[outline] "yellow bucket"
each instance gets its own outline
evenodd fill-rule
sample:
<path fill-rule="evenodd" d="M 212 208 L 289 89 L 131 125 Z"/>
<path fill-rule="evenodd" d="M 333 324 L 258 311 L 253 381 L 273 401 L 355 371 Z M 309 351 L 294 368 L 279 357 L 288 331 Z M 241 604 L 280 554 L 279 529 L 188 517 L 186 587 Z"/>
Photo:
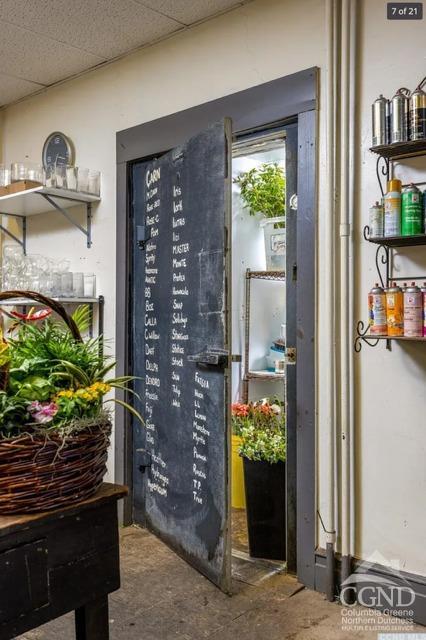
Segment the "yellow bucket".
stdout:
<path fill-rule="evenodd" d="M 241 440 L 240 436 L 232 435 L 232 508 L 245 508 L 246 504 L 245 499 L 244 474 L 243 469 L 243 459 L 238 455 L 238 450 L 241 444 Z"/>

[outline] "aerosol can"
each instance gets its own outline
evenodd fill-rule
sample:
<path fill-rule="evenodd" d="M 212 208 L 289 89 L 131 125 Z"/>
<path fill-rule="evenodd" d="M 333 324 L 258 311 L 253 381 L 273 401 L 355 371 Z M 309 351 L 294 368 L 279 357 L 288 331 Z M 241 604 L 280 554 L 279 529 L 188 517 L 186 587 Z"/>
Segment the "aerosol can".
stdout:
<path fill-rule="evenodd" d="M 370 290 L 368 298 L 369 310 L 369 316 L 370 334 L 375 335 L 387 335 L 386 303 L 386 297 L 383 289 L 377 282 L 374 287 Z"/>
<path fill-rule="evenodd" d="M 423 311 L 424 307 L 423 302 L 423 295 L 419 287 L 413 282 L 404 290 L 404 337 L 423 337 Z"/>
<path fill-rule="evenodd" d="M 373 147 L 388 144 L 389 140 L 389 113 L 390 109 L 389 104 L 389 100 L 382 95 L 373 102 L 372 107 L 372 143 Z"/>
<path fill-rule="evenodd" d="M 402 87 L 395 93 L 390 102 L 390 143 L 404 142 L 408 140 L 408 124 L 409 98 L 410 92 L 407 88 Z"/>
<path fill-rule="evenodd" d="M 426 282 L 424 282 L 421 288 L 421 289 L 423 300 L 422 299 L 423 305 L 423 337 L 426 337 Z"/>
<path fill-rule="evenodd" d="M 384 236 L 389 237 L 400 236 L 401 232 L 401 181 L 397 179 L 393 179 L 387 182 L 387 192 L 384 198 Z"/>
<path fill-rule="evenodd" d="M 426 138 L 426 94 L 422 88 L 426 81 L 426 76 L 411 94 L 409 100 L 409 118 L 410 140 L 418 140 Z"/>
<path fill-rule="evenodd" d="M 387 334 L 390 336 L 404 336 L 404 330 L 403 291 L 394 281 L 391 287 L 386 289 L 386 306 L 387 328 Z"/>

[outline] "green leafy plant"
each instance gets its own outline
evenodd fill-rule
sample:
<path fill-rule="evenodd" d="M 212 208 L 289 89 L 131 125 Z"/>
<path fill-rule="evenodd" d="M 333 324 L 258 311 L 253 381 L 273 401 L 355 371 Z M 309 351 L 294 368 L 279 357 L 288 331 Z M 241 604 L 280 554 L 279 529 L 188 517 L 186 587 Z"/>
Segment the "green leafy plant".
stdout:
<path fill-rule="evenodd" d="M 137 396 L 129 386 L 135 378 L 129 376 L 108 378 L 108 375 L 115 366 L 115 362 L 103 353 L 100 342 L 102 337 L 90 339 L 82 342 L 73 337 L 68 327 L 45 316 L 39 322 L 34 322 L 34 316 L 29 315 L 16 322 L 13 335 L 0 346 L 0 364 L 3 368 L 3 389 L 0 393 L 0 437 L 9 437 L 12 432 L 40 430 L 72 433 L 79 425 L 96 422 L 97 417 L 105 419 L 104 402 L 115 402 L 123 406 L 142 422 L 142 418 L 133 405 L 113 397 L 104 398 L 112 389 L 120 389 Z M 81 331 L 87 330 L 90 320 L 86 305 L 76 310 L 73 318 Z"/>
<path fill-rule="evenodd" d="M 286 181 L 284 171 L 282 167 L 275 163 L 264 163 L 258 168 L 254 168 L 246 172 L 241 173 L 233 182 L 240 187 L 242 199 L 249 210 L 250 215 L 262 214 L 265 218 L 272 218 L 285 216 L 285 193 Z"/>
<path fill-rule="evenodd" d="M 282 404 L 275 400 L 271 402 L 267 399 L 257 403 L 243 404 L 237 403 L 232 406 L 232 418 L 233 432 L 241 437 L 240 455 L 251 460 L 265 461 L 272 463 L 286 460 L 286 443 L 285 416 Z"/>

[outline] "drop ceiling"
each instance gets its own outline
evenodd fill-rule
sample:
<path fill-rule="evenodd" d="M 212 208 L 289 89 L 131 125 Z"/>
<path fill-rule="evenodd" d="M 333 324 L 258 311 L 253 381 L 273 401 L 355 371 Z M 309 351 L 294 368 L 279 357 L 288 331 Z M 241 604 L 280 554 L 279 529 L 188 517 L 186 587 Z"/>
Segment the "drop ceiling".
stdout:
<path fill-rule="evenodd" d="M 0 106 L 4 106 L 49 86 L 74 76 L 171 35 L 194 24 L 241 5 L 248 0 L 19 0 L 0 0 L 0 57 L 2 64 L 0 75 Z"/>

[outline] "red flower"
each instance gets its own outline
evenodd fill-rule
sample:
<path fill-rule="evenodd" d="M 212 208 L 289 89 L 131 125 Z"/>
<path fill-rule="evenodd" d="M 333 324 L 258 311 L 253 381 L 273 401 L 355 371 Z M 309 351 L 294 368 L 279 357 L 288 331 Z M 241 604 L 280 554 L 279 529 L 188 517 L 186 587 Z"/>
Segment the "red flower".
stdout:
<path fill-rule="evenodd" d="M 232 405 L 232 414 L 239 417 L 244 417 L 248 416 L 249 412 L 249 405 L 240 403 L 235 403 L 233 404 Z"/>
<path fill-rule="evenodd" d="M 23 321 L 34 321 L 43 320 L 50 316 L 52 312 L 50 309 L 42 309 L 37 311 L 30 310 L 29 314 L 23 314 L 16 311 L 11 311 L 9 314 L 16 318 Z"/>

